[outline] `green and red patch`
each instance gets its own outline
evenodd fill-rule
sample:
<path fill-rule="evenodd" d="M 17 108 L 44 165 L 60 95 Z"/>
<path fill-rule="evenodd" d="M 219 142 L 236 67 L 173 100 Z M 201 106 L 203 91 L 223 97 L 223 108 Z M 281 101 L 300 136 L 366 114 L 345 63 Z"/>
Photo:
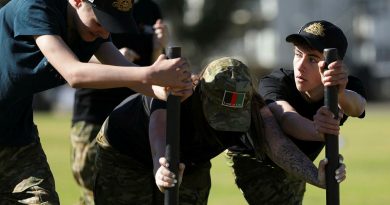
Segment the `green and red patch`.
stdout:
<path fill-rule="evenodd" d="M 244 104 L 245 96 L 247 94 L 243 93 L 233 92 L 225 90 L 224 96 L 222 101 L 222 105 L 229 107 L 238 108 L 243 108 Z"/>

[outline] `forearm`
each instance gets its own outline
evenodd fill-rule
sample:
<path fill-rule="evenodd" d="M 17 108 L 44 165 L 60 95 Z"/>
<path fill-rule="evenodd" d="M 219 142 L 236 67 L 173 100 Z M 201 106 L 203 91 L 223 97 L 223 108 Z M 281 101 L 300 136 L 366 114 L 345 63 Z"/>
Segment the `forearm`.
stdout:
<path fill-rule="evenodd" d="M 343 93 L 339 95 L 339 105 L 340 107 L 346 115 L 353 117 L 357 117 L 361 115 L 364 112 L 366 104 L 366 100 L 359 94 L 353 91 L 346 89 L 345 89 Z"/>
<path fill-rule="evenodd" d="M 148 81 L 150 69 L 147 67 L 133 67 L 115 66 L 99 64 L 89 63 L 75 63 L 73 69 L 69 69 L 62 74 L 71 87 L 78 88 L 90 88 L 101 89 L 123 87 L 128 87 L 138 92 L 143 93 L 147 95 L 153 96 L 153 92 L 151 86 Z"/>
<path fill-rule="evenodd" d="M 280 100 L 275 102 L 268 105 L 273 114 L 277 120 L 283 131 L 289 135 L 297 139 L 309 141 L 323 141 L 321 136 L 315 128 L 313 121 L 302 116 L 286 101 Z"/>
<path fill-rule="evenodd" d="M 266 147 L 267 154 L 275 163 L 286 171 L 304 180 L 313 185 L 321 187 L 319 183 L 318 176 L 318 171 L 316 167 L 307 156 L 300 151 L 292 141 L 285 136 L 272 115 L 272 113 L 263 108 L 262 113 L 263 118 L 265 127 L 265 135 L 267 144 Z"/>
<path fill-rule="evenodd" d="M 149 139 L 151 151 L 151 153 L 153 160 L 153 168 L 154 174 L 160 166 L 159 160 L 160 158 L 165 156 L 166 133 L 166 110 L 164 109 L 158 109 L 153 112 L 150 117 L 149 126 Z"/>
<path fill-rule="evenodd" d="M 158 138 L 150 138 L 151 151 L 153 162 L 153 173 L 156 173 L 157 170 L 160 166 L 159 160 L 160 158 L 165 156 L 165 142 L 166 141 L 162 142 L 161 138 L 157 137 Z M 158 141 L 155 141 L 156 140 Z"/>
<path fill-rule="evenodd" d="M 299 113 L 293 112 L 285 112 L 282 116 L 280 120 L 280 124 L 284 132 L 287 133 L 297 139 L 309 141 L 325 141 L 317 131 L 312 120 L 302 117 Z"/>

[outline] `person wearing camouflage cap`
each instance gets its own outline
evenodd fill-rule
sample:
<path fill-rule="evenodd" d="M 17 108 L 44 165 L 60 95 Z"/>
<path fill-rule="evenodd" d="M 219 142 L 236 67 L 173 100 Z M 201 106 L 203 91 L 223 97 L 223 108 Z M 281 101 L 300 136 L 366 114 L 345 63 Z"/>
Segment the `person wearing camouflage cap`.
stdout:
<path fill-rule="evenodd" d="M 210 160 L 228 148 L 236 145 L 243 146 L 255 152 L 258 159 L 262 158 L 266 155 L 274 160 L 287 171 L 317 186 L 324 187 L 324 161 L 318 170 L 282 133 L 270 111 L 261 97 L 255 90 L 255 84 L 249 68 L 239 60 L 227 56 L 213 61 L 205 67 L 199 75 L 199 81 L 194 87 L 192 95 L 184 97 L 181 104 L 180 129 L 180 161 L 179 176 L 173 176 L 169 169 L 169 165 L 165 158 L 166 101 L 151 99 L 139 94 L 132 95 L 120 104 L 109 116 L 104 123 L 97 137 L 97 141 L 99 146 L 97 160 L 97 177 L 95 182 L 94 195 L 96 204 L 139 204 L 148 205 L 161 204 L 163 199 L 162 192 L 168 187 L 179 186 L 179 198 L 180 204 L 207 204 L 211 184 L 210 173 L 211 164 Z M 343 179 L 345 175 L 344 164 L 339 168 L 340 174 L 337 176 Z"/>
<path fill-rule="evenodd" d="M 324 133 L 339 135 L 339 127 L 346 121 L 349 116 L 363 118 L 365 114 L 365 94 L 364 87 L 361 81 L 355 77 L 348 76 L 345 66 L 342 61 L 346 54 L 348 43 L 343 31 L 334 24 L 324 20 L 307 22 L 297 33 L 287 36 L 286 41 L 294 44 L 294 53 L 293 70 L 283 69 L 277 69 L 260 80 L 259 92 L 264 98 L 284 132 L 308 158 L 314 161 L 324 147 Z M 277 205 L 281 204 L 292 205 L 302 204 L 306 185 L 305 181 L 285 171 L 268 158 L 261 161 L 255 160 L 254 153 L 243 155 L 241 149 L 229 149 L 228 158 L 236 175 L 236 183 L 243 192 L 246 199 L 250 205 L 263 204 Z M 333 85 L 338 86 L 338 98 L 339 108 L 344 114 L 340 113 L 339 119 L 334 119 L 333 115 L 324 105 L 324 87 Z M 339 60 L 329 65 L 329 70 L 324 72 L 324 61 L 323 52 L 324 48 L 337 48 Z M 250 186 L 245 182 L 251 181 Z"/>

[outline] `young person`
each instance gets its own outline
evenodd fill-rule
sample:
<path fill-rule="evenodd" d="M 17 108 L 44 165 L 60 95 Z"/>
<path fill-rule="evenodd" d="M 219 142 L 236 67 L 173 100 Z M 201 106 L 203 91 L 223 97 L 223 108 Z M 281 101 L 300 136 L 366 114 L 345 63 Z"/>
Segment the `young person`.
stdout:
<path fill-rule="evenodd" d="M 324 187 L 324 162 L 321 163 L 319 172 L 310 160 L 296 148 L 294 144 L 287 138 L 282 133 L 271 113 L 260 96 L 256 91 L 249 68 L 241 62 L 235 59 L 226 57 L 211 62 L 200 75 L 200 83 L 194 87 L 194 93 L 181 103 L 180 140 L 180 159 L 181 163 L 179 176 L 174 176 L 169 170 L 169 166 L 164 157 L 165 153 L 166 102 L 158 100 L 150 100 L 139 94 L 131 96 L 119 105 L 109 116 L 104 123 L 96 139 L 99 145 L 97 161 L 97 175 L 94 192 L 95 204 L 160 204 L 162 199 L 160 191 L 177 184 L 183 176 L 179 192 L 180 204 L 207 204 L 208 196 L 211 185 L 210 172 L 211 165 L 210 160 L 232 145 L 241 145 L 254 151 L 259 159 L 267 155 L 290 173 L 320 187 Z M 338 169 L 340 180 L 344 179 L 345 175 L 344 164 Z"/>
<path fill-rule="evenodd" d="M 127 97 L 136 92 L 127 88 L 96 89 L 82 88 L 78 88 L 75 93 L 72 122 L 71 136 L 72 152 L 71 159 L 73 175 L 77 183 L 82 189 L 82 196 L 80 199 L 80 204 L 94 204 L 93 195 L 93 188 L 95 172 L 95 161 L 97 146 L 95 138 L 105 119 L 114 108 Z M 150 0 L 139 0 L 134 3 L 132 10 L 135 21 L 139 32 L 111 34 L 111 38 L 113 43 L 129 61 L 141 66 L 148 66 L 152 64 L 162 52 L 168 42 L 168 32 L 166 27 L 162 20 L 161 12 L 157 4 Z M 96 58 L 92 58 L 90 62 L 99 63 Z"/>
<path fill-rule="evenodd" d="M 127 60 L 109 40 L 110 32 L 126 32 L 134 28 L 131 10 L 133 2 L 129 0 L 90 0 L 86 1 L 76 0 L 12 0 L 0 9 L 0 46 L 2 50 L 0 57 L 0 160 L 0 201 L 4 204 L 22 203 L 27 204 L 59 204 L 58 196 L 56 192 L 53 177 L 39 139 L 37 128 L 33 121 L 32 101 L 34 93 L 46 90 L 67 83 L 73 87 L 103 88 L 120 87 L 127 87 L 146 94 L 165 98 L 165 90 L 153 85 L 168 86 L 179 88 L 191 87 L 190 73 L 186 71 L 187 64 L 185 60 L 180 58 L 167 60 L 162 54 L 152 66 L 138 67 Z M 103 63 L 101 64 L 87 63 L 93 54 Z"/>
<path fill-rule="evenodd" d="M 342 61 L 347 49 L 347 40 L 341 29 L 328 21 L 321 20 L 309 22 L 302 27 L 297 34 L 287 36 L 286 41 L 294 44 L 294 57 L 293 64 L 294 70 L 278 69 L 261 79 L 259 90 L 277 120 L 283 131 L 300 149 L 310 160 L 315 160 L 318 155 L 324 147 L 324 133 L 339 135 L 339 124 L 343 124 L 349 116 L 363 118 L 365 114 L 365 93 L 364 88 L 360 80 L 347 74 L 347 70 Z M 283 170 L 270 159 L 259 161 L 255 160 L 253 152 L 249 154 L 233 147 L 228 154 L 229 159 L 232 163 L 238 187 L 243 191 L 245 197 L 249 204 L 302 204 L 306 182 Z M 338 103 L 341 115 L 336 120 L 330 111 L 324 105 L 324 86 L 338 86 Z M 324 48 L 337 48 L 340 59 L 329 65 L 329 70 L 324 71 L 324 61 L 323 52 Z"/>

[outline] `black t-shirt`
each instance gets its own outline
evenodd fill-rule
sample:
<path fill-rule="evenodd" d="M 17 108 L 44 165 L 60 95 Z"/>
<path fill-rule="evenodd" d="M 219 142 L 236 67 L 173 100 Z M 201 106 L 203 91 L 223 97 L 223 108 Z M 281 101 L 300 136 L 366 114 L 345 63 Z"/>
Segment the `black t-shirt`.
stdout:
<path fill-rule="evenodd" d="M 111 34 L 112 41 L 116 47 L 120 48 L 125 47 L 132 49 L 141 57 L 133 63 L 142 66 L 152 65 L 153 61 L 152 62 L 153 45 L 153 26 L 157 20 L 162 18 L 160 10 L 157 4 L 149 0 L 143 0 L 135 3 L 133 9 L 134 18 L 138 26 L 139 34 L 132 33 L 116 34 Z M 111 89 L 76 89 L 73 111 L 73 122 L 82 121 L 86 121 L 98 124 L 102 124 L 105 119 L 114 108 L 127 97 L 135 93 L 135 92 L 127 88 L 115 88 Z"/>
<path fill-rule="evenodd" d="M 26 145 L 38 139 L 36 133 L 36 128 L 33 121 L 33 116 L 32 103 L 34 94 L 43 91 L 62 85 L 66 82 L 54 67 L 50 63 L 40 50 L 33 37 L 37 35 L 56 35 L 65 40 L 70 48 L 81 62 L 87 62 L 99 47 L 108 40 L 99 38 L 92 42 L 86 42 L 79 37 L 70 42 L 67 41 L 70 34 L 67 28 L 67 10 L 69 3 L 67 0 L 12 0 L 0 9 L 0 120 L 0 144 L 5 145 Z"/>
<path fill-rule="evenodd" d="M 313 121 L 313 117 L 316 113 L 319 108 L 324 105 L 323 99 L 317 102 L 308 102 L 305 100 L 297 89 L 295 83 L 293 70 L 279 69 L 274 71 L 270 74 L 264 77 L 260 81 L 260 85 L 259 89 L 260 93 L 265 99 L 267 104 L 271 103 L 275 101 L 282 100 L 286 101 L 301 115 Z M 295 138 L 290 136 L 293 141 L 311 160 L 315 159 L 321 151 L 324 146 L 324 142 L 311 141 L 307 141 L 299 140 Z M 366 98 L 366 95 L 363 84 L 358 78 L 352 76 L 348 76 L 348 83 L 346 89 L 354 91 Z M 344 115 L 341 121 L 341 125 L 347 120 L 348 116 Z M 363 114 L 358 118 L 362 118 L 366 115 L 364 111 Z"/>
<path fill-rule="evenodd" d="M 108 118 L 107 137 L 108 142 L 116 149 L 123 154 L 130 156 L 147 166 L 152 166 L 152 159 L 148 134 L 149 114 L 158 109 L 165 109 L 166 106 L 164 101 L 154 100 L 150 103 L 144 96 L 137 94 L 128 98 L 113 111 Z M 199 95 L 195 93 L 181 104 L 180 139 L 180 161 L 186 164 L 199 163 L 208 161 L 222 152 L 229 147 L 235 145 L 245 146 L 243 142 L 243 133 L 235 132 L 230 132 L 216 131 L 210 127 L 204 117 L 201 107 Z"/>

